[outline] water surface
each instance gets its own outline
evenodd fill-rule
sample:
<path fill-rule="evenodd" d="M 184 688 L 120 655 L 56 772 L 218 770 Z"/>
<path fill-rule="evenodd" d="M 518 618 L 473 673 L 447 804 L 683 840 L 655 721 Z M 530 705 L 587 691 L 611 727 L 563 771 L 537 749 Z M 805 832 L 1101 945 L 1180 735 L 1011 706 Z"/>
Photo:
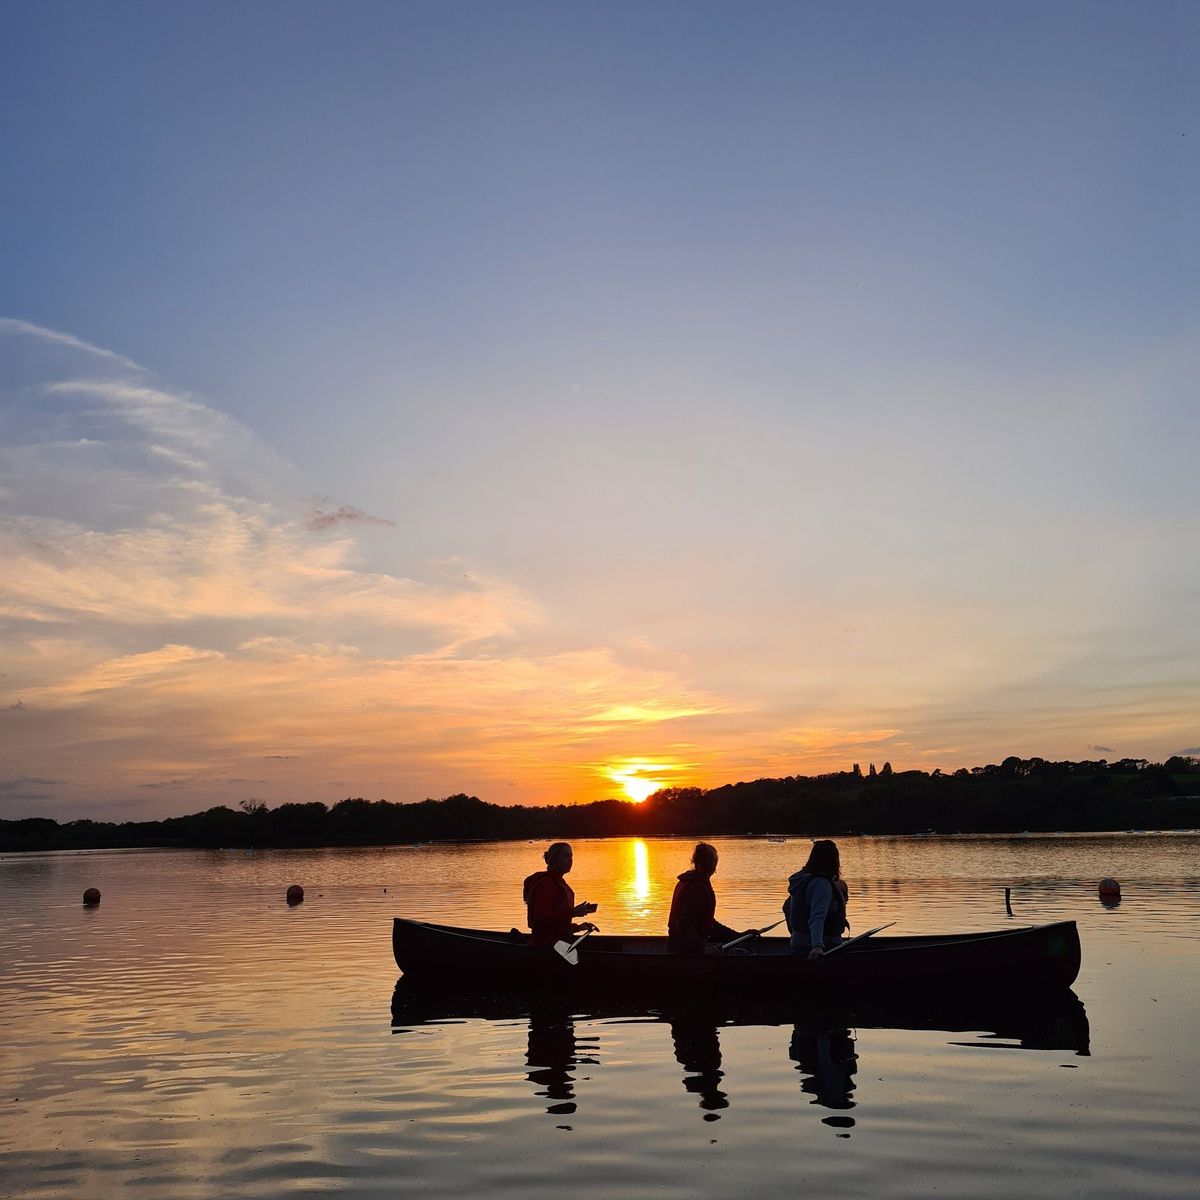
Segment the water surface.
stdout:
<path fill-rule="evenodd" d="M 540 843 L 292 852 L 65 852 L 0 858 L 0 1196 L 405 1196 L 784 1197 L 806 1188 L 824 1196 L 1192 1196 L 1199 1163 L 1195 1002 L 1200 981 L 1200 835 L 1163 834 L 984 838 L 850 838 L 841 843 L 856 929 L 897 919 L 896 933 L 984 929 L 1070 918 L 1080 923 L 1084 964 L 1072 999 L 1050 1011 L 1005 1014 L 982 1005 L 935 1014 L 935 1026 L 862 1012 L 857 1025 L 801 1020 L 771 1003 L 718 1012 L 698 1002 L 661 1011 L 611 1011 L 585 1001 L 517 1006 L 474 995 L 432 1003 L 396 986 L 389 921 L 396 914 L 504 928 L 521 925 L 520 878 L 540 865 Z M 659 932 L 688 841 L 576 841 L 576 895 L 598 901 L 605 932 Z M 806 841 L 719 840 L 721 917 L 736 927 L 774 920 L 787 875 L 804 860 Z M 1121 879 L 1125 896 L 1115 909 L 1098 902 L 1095 881 L 1107 874 Z M 283 892 L 294 881 L 307 888 L 305 904 L 288 909 Z M 99 910 L 79 905 L 85 886 L 103 890 Z M 1012 886 L 1014 917 L 1004 914 L 1003 886 Z"/>

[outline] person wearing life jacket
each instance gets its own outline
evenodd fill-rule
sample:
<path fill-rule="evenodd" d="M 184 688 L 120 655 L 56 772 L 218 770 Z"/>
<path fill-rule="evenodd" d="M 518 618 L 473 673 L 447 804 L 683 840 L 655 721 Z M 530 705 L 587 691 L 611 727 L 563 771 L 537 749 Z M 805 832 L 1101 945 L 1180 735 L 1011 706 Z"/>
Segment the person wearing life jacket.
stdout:
<path fill-rule="evenodd" d="M 567 842 L 555 842 L 543 854 L 547 869 L 530 874 L 523 882 L 523 893 L 531 935 L 528 943 L 536 947 L 550 947 L 560 940 L 571 940 L 572 936 L 598 928 L 590 922 L 573 923 L 573 918 L 596 912 L 599 905 L 586 901 L 576 904 L 573 891 L 564 878 L 573 866 L 573 851 Z"/>
<path fill-rule="evenodd" d="M 693 868 L 680 874 L 673 894 L 668 921 L 668 949 L 671 954 L 698 955 L 717 949 L 713 944 L 736 939 L 742 934 L 715 920 L 716 897 L 711 881 L 718 862 L 718 852 L 710 844 L 702 842 L 695 846 L 692 856 Z"/>
<path fill-rule="evenodd" d="M 782 906 L 791 936 L 791 953 L 815 960 L 841 941 L 843 931 L 849 927 L 846 912 L 848 891 L 840 876 L 840 857 L 837 845 L 831 840 L 819 840 L 814 842 L 804 869 L 791 875 L 788 881 L 788 898 Z"/>

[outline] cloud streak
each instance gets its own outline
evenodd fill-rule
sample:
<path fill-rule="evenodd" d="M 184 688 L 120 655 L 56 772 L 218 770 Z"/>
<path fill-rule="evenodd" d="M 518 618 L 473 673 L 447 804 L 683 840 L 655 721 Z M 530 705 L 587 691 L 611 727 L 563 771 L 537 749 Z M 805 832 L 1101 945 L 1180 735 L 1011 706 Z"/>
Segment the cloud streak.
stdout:
<path fill-rule="evenodd" d="M 1075 758 L 1110 743 L 1162 754 L 1195 736 L 1197 635 L 1153 607 L 1191 586 L 1172 539 L 1158 531 L 1171 570 L 1113 573 L 1110 551 L 1081 553 L 1055 587 L 1039 578 L 1034 608 L 1029 581 L 1009 570 L 1001 547 L 981 580 L 967 563 L 947 574 L 914 552 L 920 539 L 893 522 L 887 530 L 912 540 L 906 555 L 864 564 L 815 518 L 801 548 L 727 540 L 719 557 L 706 541 L 687 553 L 668 537 L 653 564 L 599 558 L 568 518 L 587 569 L 531 536 L 530 549 L 550 561 L 549 575 L 504 573 L 494 562 L 416 552 L 420 532 L 325 495 L 242 426 L 199 398 L 161 385 L 129 360 L 73 338 L 9 320 L 0 332 L 38 348 L 39 376 L 0 365 L 0 630 L 7 668 L 0 680 L 0 723 L 22 734 L 6 738 L 4 769 L 19 785 L 0 790 L 0 815 L 49 797 L 48 773 L 65 816 L 101 811 L 160 813 L 242 800 L 251 782 L 260 799 L 332 799 L 328 787 L 404 801 L 462 790 L 512 802 L 574 801 L 615 794 L 628 779 L 700 784 L 846 768 L 854 761 L 949 769 L 1019 754 Z M 1169 649 L 1129 630 L 1172 629 Z M 783 463 L 744 482 L 749 490 L 783 475 Z M 1122 544 L 1150 545 L 1139 526 Z M 864 500 L 844 520 L 867 520 Z"/>
<path fill-rule="evenodd" d="M 12 335 L 37 339 L 54 346 L 69 348 L 141 374 L 145 370 L 133 360 L 109 350 L 93 345 L 68 333 L 47 328 L 30 322 L 8 317 L 0 317 L 0 335 Z"/>
<path fill-rule="evenodd" d="M 370 515 L 350 505 L 343 505 L 332 511 L 314 508 L 306 520 L 307 528 L 316 531 L 322 531 L 343 523 L 371 524 L 389 527 L 394 527 L 395 523 L 391 520 Z"/>
<path fill-rule="evenodd" d="M 0 589 L 0 619 L 12 651 L 3 689 L 29 729 L 21 757 L 31 763 L 69 753 L 80 774 L 62 786 L 128 807 L 129 794 L 188 796 L 188 804 L 230 800 L 252 775 L 251 763 L 273 760 L 272 797 L 293 798 L 310 784 L 314 760 L 325 773 L 362 778 L 364 788 L 411 799 L 472 786 L 485 792 L 516 772 L 523 781 L 518 799 L 576 799 L 596 786 L 587 760 L 648 730 L 674 726 L 721 711 L 725 702 L 682 683 L 670 668 L 654 664 L 652 647 L 626 663 L 608 647 L 546 644 L 546 613 L 524 589 L 466 561 L 414 563 L 411 574 L 364 562 L 353 533 L 366 525 L 394 532 L 395 525 L 349 504 L 304 509 L 299 479 L 242 427 L 201 401 L 150 382 L 131 361 L 63 335 L 11 323 L 6 332 L 110 366 L 116 375 L 79 374 L 72 359 L 31 391 L 10 392 L 10 441 L 0 453 L 0 554 L 8 565 Z M 382 557 L 405 557 L 398 531 Z M 0 795 L 15 802 L 33 795 L 12 787 Z"/>

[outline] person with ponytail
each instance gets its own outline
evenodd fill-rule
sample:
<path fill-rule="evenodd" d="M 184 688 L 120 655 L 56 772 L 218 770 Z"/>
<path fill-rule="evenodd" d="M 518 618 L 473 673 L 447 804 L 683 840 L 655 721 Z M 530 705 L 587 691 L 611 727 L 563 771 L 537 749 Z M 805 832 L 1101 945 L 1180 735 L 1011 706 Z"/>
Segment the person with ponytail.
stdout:
<path fill-rule="evenodd" d="M 716 897 L 711 881 L 718 862 L 718 853 L 712 845 L 701 841 L 695 846 L 692 856 L 692 868 L 679 875 L 672 899 L 668 922 L 668 949 L 671 954 L 697 955 L 716 951 L 717 944 L 738 938 L 741 934 L 715 919 Z"/>
<path fill-rule="evenodd" d="M 586 901 L 576 904 L 573 891 L 564 878 L 573 866 L 573 850 L 567 842 L 555 842 L 543 854 L 547 869 L 530 874 L 523 882 L 523 893 L 531 935 L 529 941 L 533 947 L 550 947 L 560 940 L 571 940 L 574 935 L 598 928 L 589 921 L 573 924 L 573 918 L 596 912 L 599 905 Z"/>

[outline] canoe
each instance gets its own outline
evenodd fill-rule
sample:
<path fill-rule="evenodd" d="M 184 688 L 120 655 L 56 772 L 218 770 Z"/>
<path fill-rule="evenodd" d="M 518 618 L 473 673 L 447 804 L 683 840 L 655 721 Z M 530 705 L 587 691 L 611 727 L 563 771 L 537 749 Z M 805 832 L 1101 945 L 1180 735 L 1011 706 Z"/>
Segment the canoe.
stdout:
<path fill-rule="evenodd" d="M 970 1034 L 969 1046 L 1034 1050 L 1066 1050 L 1085 1056 L 1089 1053 L 1090 1031 L 1085 1007 L 1071 989 L 1037 989 L 1018 996 L 998 994 L 988 989 L 965 992 L 936 989 L 920 993 L 871 989 L 852 996 L 821 994 L 805 998 L 774 994 L 760 996 L 731 992 L 710 993 L 708 989 L 691 989 L 651 999 L 612 989 L 573 989 L 464 988 L 451 982 L 425 982 L 405 976 L 396 983 L 391 1000 L 391 1020 L 394 1033 L 470 1020 L 528 1021 L 532 1030 L 569 1027 L 577 1020 L 636 1021 L 670 1025 L 674 1029 L 713 1031 L 730 1026 L 787 1027 L 814 1034 L 847 1028 L 900 1029 Z"/>
<path fill-rule="evenodd" d="M 500 986 L 579 986 L 585 988 L 681 988 L 748 989 L 759 996 L 786 988 L 787 994 L 860 991 L 881 988 L 931 989 L 991 988 L 1010 993 L 1036 989 L 1068 988 L 1077 977 L 1081 959 L 1078 931 L 1073 921 L 997 931 L 926 936 L 877 936 L 859 941 L 814 962 L 791 954 L 787 937 L 762 937 L 749 944 L 749 952 L 691 957 L 668 954 L 666 937 L 593 935 L 579 946 L 579 965 L 572 967 L 551 949 L 530 947 L 524 935 L 394 918 L 392 953 L 405 978 L 433 981 L 457 980 Z"/>

